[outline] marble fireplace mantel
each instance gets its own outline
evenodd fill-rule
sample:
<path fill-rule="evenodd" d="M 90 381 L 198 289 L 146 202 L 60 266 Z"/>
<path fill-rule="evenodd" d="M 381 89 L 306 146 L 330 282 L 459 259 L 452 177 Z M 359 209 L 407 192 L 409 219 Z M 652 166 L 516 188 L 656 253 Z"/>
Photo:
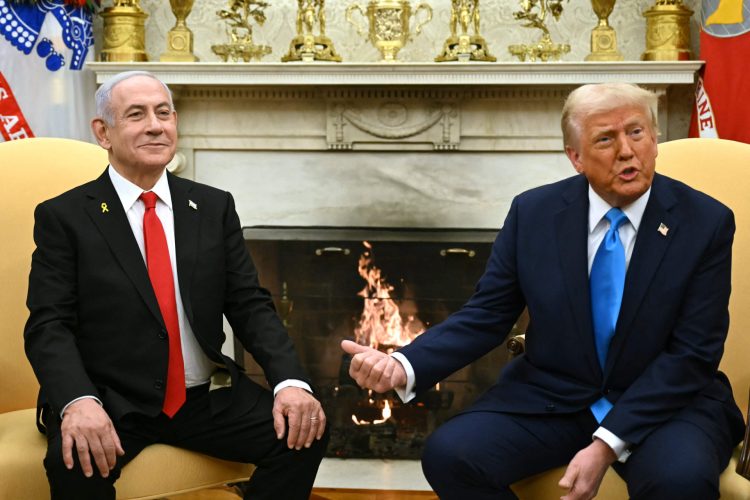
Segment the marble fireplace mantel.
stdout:
<path fill-rule="evenodd" d="M 462 86 L 502 86 L 527 85 L 564 86 L 611 81 L 623 81 L 658 87 L 693 83 L 695 73 L 703 65 L 702 61 L 652 62 L 634 62 L 572 62 L 465 64 L 461 63 L 400 63 L 396 64 L 366 63 L 313 64 L 297 63 L 89 63 L 88 67 L 97 74 L 97 83 L 102 83 L 114 74 L 131 69 L 147 69 L 157 75 L 166 83 L 177 88 L 199 86 L 323 86 L 327 87 L 346 86 L 439 86 L 443 87 Z"/>
<path fill-rule="evenodd" d="M 703 62 L 633 62 L 579 62 L 462 64 L 408 63 L 393 64 L 363 63 L 320 64 L 290 63 L 88 63 L 99 84 L 123 70 L 144 69 L 154 73 L 173 89 L 179 117 L 179 174 L 233 191 L 243 225 L 449 227 L 498 228 L 514 193 L 573 174 L 562 148 L 559 122 L 563 101 L 572 88 L 589 82 L 626 81 L 649 87 L 659 95 L 660 140 L 685 137 L 690 114 L 694 79 Z"/>

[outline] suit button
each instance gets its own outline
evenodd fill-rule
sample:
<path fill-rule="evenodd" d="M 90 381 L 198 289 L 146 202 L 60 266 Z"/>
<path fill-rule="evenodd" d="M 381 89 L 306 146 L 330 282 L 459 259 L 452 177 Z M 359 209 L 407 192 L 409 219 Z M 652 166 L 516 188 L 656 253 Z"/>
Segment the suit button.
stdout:
<path fill-rule="evenodd" d="M 556 410 L 556 406 L 553 404 L 550 403 L 546 405 L 545 410 L 548 412 L 552 412 Z"/>
<path fill-rule="evenodd" d="M 163 340 L 166 339 L 167 339 L 168 335 L 166 330 L 165 329 L 161 329 L 158 334 L 158 338 Z"/>
<path fill-rule="evenodd" d="M 611 390 L 608 388 L 604 390 L 603 393 L 603 394 L 608 395 L 606 394 L 610 394 Z"/>
<path fill-rule="evenodd" d="M 155 388 L 153 389 L 160 390 L 164 387 L 164 383 L 162 380 L 158 379 L 154 382 L 153 387 Z"/>

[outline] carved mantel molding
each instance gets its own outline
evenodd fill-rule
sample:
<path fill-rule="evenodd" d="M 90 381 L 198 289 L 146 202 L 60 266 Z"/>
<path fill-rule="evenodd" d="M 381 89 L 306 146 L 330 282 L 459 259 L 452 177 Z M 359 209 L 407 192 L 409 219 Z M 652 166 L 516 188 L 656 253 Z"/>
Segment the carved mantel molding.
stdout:
<path fill-rule="evenodd" d="M 463 64 L 459 63 L 409 63 L 393 64 L 371 63 L 316 64 L 298 63 L 88 63 L 100 84 L 123 70 L 148 69 L 174 90 L 180 114 L 181 143 L 184 149 L 293 150 L 379 150 L 490 151 L 560 151 L 559 116 L 566 94 L 580 84 L 613 81 L 626 81 L 652 88 L 660 97 L 660 121 L 665 132 L 669 129 L 669 89 L 673 87 L 689 88 L 702 64 L 699 60 L 676 62 L 584 62 Z"/>
<path fill-rule="evenodd" d="M 405 63 L 397 64 L 363 63 L 320 64 L 292 63 L 88 63 L 87 66 L 95 72 L 99 83 L 124 70 L 145 69 L 154 73 L 166 83 L 177 88 L 187 86 L 282 86 L 286 87 L 325 86 L 519 86 L 566 86 L 609 81 L 623 81 L 650 86 L 661 86 L 693 84 L 695 72 L 703 65 L 702 61 L 648 62 L 581 62 L 473 64 L 453 63 Z"/>

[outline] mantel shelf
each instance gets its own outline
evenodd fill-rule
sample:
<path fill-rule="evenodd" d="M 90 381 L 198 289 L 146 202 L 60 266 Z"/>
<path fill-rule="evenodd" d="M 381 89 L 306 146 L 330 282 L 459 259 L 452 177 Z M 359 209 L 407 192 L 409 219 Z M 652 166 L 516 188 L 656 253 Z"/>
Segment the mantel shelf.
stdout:
<path fill-rule="evenodd" d="M 650 62 L 631 61 L 623 62 L 492 63 L 398 63 L 394 64 L 372 63 L 204 63 L 115 63 L 93 62 L 86 65 L 96 73 L 97 83 L 102 83 L 119 72 L 130 70 L 149 70 L 169 85 L 178 86 L 358 86 L 514 86 L 524 85 L 543 86 L 572 86 L 610 81 L 622 81 L 652 86 L 689 85 L 694 83 L 695 74 L 704 64 L 700 61 Z"/>

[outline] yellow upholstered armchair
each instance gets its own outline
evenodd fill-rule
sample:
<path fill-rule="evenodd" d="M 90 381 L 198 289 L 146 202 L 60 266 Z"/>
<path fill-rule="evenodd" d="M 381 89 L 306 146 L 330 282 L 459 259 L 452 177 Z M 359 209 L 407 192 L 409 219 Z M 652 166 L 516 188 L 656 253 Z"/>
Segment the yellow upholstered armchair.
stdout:
<path fill-rule="evenodd" d="M 0 495 L 0 499 L 49 499 L 49 489 L 42 461 L 46 451 L 46 439 L 35 426 L 35 410 L 38 385 L 23 350 L 23 328 L 28 314 L 25 303 L 33 244 L 33 212 L 36 204 L 96 177 L 102 173 L 108 161 L 106 151 L 92 144 L 64 139 L 38 138 L 0 143 L 0 227 L 3 231 L 2 253 L 0 257 L 0 346 Z M 201 454 L 162 445 L 154 445 L 146 449 L 132 462 L 125 467 L 117 484 L 117 497 L 124 499 L 147 499 L 196 490 L 226 483 L 247 480 L 252 472 L 253 466 L 214 459 Z"/>
<path fill-rule="evenodd" d="M 733 210 L 736 218 L 736 231 L 733 249 L 732 290 L 730 301 L 730 326 L 721 367 L 731 381 L 738 404 L 744 410 L 748 408 L 748 389 L 750 385 L 750 363 L 748 359 L 750 348 L 750 241 L 750 145 L 721 139 L 681 139 L 660 144 L 656 171 L 683 182 L 721 201 Z M 729 465 L 721 476 L 721 499 L 726 500 L 750 500 L 750 447 L 747 430 L 743 443 L 737 447 Z M 565 468 L 558 468 L 524 480 L 513 485 L 513 490 L 521 500 L 532 500 L 559 498 L 561 490 L 557 487 L 557 483 L 564 473 Z M 597 499 L 619 500 L 628 498 L 625 484 L 611 467 L 603 480 Z M 508 348 L 514 355 L 523 352 L 524 336 L 515 336 L 508 341 Z"/>

